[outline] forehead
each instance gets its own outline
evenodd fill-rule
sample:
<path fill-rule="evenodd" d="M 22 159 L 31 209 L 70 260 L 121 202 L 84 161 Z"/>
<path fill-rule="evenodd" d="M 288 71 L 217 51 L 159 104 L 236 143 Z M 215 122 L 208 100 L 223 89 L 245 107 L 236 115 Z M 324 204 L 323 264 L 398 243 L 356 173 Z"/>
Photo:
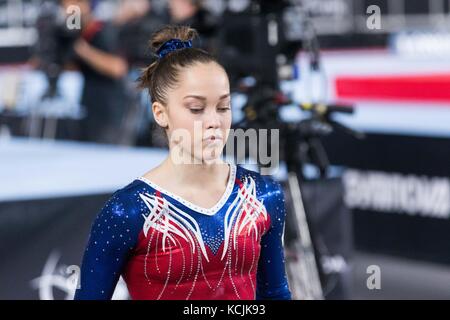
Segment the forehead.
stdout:
<path fill-rule="evenodd" d="M 180 71 L 178 85 L 176 89 L 179 92 L 183 94 L 199 94 L 205 96 L 218 94 L 221 95 L 229 92 L 229 81 L 226 72 L 216 63 L 213 62 L 209 63 L 198 63 L 183 69 Z"/>

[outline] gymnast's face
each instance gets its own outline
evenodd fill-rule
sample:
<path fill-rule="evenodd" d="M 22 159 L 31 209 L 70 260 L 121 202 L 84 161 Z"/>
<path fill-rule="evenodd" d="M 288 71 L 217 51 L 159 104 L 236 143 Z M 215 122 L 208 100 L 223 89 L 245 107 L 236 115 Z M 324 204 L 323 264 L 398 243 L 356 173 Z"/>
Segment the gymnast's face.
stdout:
<path fill-rule="evenodd" d="M 222 152 L 228 137 L 232 119 L 230 99 L 230 88 L 228 76 L 223 68 L 213 61 L 209 63 L 198 63 L 180 70 L 177 85 L 173 88 L 169 89 L 167 93 L 166 123 L 168 127 L 167 131 L 172 155 L 180 156 L 182 154 L 183 161 L 196 161 L 193 163 L 211 163 L 215 161 L 220 161 Z M 216 137 L 213 139 L 207 139 L 212 136 Z"/>

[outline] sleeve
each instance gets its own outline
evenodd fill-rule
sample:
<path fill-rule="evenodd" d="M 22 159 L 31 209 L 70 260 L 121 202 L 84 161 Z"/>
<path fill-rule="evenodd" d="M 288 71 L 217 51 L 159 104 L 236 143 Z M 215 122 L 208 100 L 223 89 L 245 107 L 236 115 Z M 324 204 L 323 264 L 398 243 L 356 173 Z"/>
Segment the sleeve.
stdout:
<path fill-rule="evenodd" d="M 263 299 L 280 300 L 290 300 L 291 296 L 286 275 L 285 266 L 284 251 L 282 239 L 284 230 L 285 217 L 286 213 L 285 207 L 283 190 L 280 184 L 271 180 L 267 185 L 266 194 L 267 198 L 264 203 L 271 219 L 271 228 L 262 236 L 261 243 L 261 251 L 260 258 L 258 263 L 256 299 L 259 300 Z"/>
<path fill-rule="evenodd" d="M 132 205 L 132 201 L 120 193 L 116 192 L 106 203 L 93 222 L 85 251 L 83 257 L 80 273 L 79 286 L 75 293 L 75 300 L 110 300 L 113 294 L 118 280 L 130 254 L 136 244 L 140 228 L 137 222 L 140 216 L 137 211 Z"/>

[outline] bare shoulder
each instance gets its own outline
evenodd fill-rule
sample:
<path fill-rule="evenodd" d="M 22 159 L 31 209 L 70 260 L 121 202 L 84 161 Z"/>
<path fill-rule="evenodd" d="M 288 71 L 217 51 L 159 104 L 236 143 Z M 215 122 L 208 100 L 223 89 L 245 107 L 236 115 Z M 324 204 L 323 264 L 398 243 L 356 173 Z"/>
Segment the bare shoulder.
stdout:
<path fill-rule="evenodd" d="M 167 171 L 162 164 L 159 165 L 146 172 L 143 176 L 145 178 L 157 184 L 163 184 L 170 174 L 171 173 Z"/>

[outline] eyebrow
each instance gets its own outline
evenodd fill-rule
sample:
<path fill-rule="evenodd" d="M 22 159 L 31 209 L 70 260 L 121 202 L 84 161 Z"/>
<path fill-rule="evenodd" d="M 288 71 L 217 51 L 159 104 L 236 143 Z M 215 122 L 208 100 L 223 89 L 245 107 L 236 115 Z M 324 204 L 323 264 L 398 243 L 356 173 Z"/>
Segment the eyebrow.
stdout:
<path fill-rule="evenodd" d="M 184 99 L 189 98 L 193 98 L 198 99 L 204 101 L 208 100 L 207 99 L 206 97 L 197 95 L 188 95 L 183 98 Z M 222 100 L 231 96 L 230 95 L 229 93 L 227 94 L 223 94 L 225 95 L 220 96 L 219 100 Z"/>

